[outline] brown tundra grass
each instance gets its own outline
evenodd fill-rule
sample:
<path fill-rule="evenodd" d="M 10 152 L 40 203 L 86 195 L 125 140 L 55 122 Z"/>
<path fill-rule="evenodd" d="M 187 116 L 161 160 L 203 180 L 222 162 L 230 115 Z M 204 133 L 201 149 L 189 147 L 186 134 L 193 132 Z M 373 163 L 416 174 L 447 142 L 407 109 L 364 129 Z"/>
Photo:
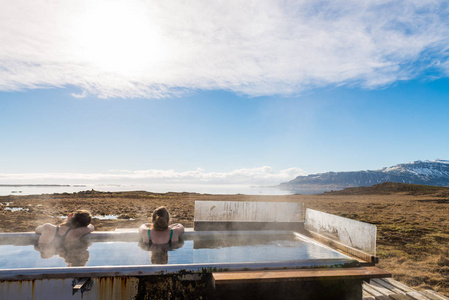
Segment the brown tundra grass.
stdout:
<path fill-rule="evenodd" d="M 352 188 L 337 192 L 313 195 L 263 196 L 231 195 L 215 195 L 188 193 L 166 193 L 162 194 L 142 192 L 104 193 L 92 191 L 69 194 L 61 194 L 30 196 L 5 196 L 0 198 L 0 232 L 33 231 L 36 226 L 45 222 L 59 223 L 63 221 L 57 216 L 66 215 L 76 209 L 88 209 L 94 215 L 118 215 L 119 220 L 92 220 L 97 230 L 112 230 L 116 228 L 135 228 L 146 221 L 156 207 L 164 205 L 169 208 L 173 222 L 181 222 L 187 227 L 193 227 L 194 200 L 250 201 L 303 201 L 306 207 L 377 225 L 377 255 L 380 261 L 378 266 L 392 273 L 395 279 L 417 289 L 432 289 L 449 297 L 449 188 L 387 183 L 368 188 Z M 5 210 L 7 203 L 10 208 L 15 207 L 28 208 L 20 211 Z"/>

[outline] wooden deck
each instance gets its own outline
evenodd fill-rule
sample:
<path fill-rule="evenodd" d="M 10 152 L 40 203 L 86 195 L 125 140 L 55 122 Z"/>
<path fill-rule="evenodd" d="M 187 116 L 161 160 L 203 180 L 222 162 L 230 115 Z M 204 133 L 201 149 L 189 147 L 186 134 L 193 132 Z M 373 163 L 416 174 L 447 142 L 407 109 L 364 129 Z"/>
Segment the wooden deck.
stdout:
<path fill-rule="evenodd" d="M 345 279 L 356 279 L 367 280 L 373 278 L 378 278 L 391 277 L 391 274 L 386 272 L 379 268 L 375 267 L 360 267 L 356 268 L 327 268 L 305 269 L 275 270 L 247 271 L 225 272 L 218 272 L 212 273 L 214 282 L 214 285 L 227 285 L 237 283 L 260 283 L 286 281 L 303 281 L 321 279 L 328 279 L 332 280 Z"/>
<path fill-rule="evenodd" d="M 392 275 L 379 268 L 367 266 L 369 267 L 332 269 L 303 269 L 281 270 L 244 271 L 234 272 L 218 272 L 212 273 L 215 286 L 254 283 L 265 283 L 315 280 L 319 278 L 332 280 L 337 279 L 359 279 L 364 280 L 362 287 L 363 295 L 363 300 L 449 300 L 448 298 L 431 290 L 417 291 L 397 281 L 387 277 Z"/>
<path fill-rule="evenodd" d="M 431 290 L 419 291 L 413 289 L 397 281 L 390 278 L 384 278 L 382 279 L 371 279 L 369 283 L 365 282 L 363 284 L 363 300 L 391 300 L 389 299 L 398 300 L 449 300 L 449 298 L 443 296 Z"/>

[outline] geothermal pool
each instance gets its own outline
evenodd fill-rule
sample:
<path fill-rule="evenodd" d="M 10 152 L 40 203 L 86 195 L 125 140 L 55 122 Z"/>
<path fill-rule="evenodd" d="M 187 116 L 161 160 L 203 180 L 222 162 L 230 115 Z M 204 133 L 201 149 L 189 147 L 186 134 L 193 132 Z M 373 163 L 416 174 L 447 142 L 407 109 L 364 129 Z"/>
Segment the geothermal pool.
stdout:
<path fill-rule="evenodd" d="M 94 266 L 127 266 L 165 264 L 175 265 L 198 264 L 231 263 L 280 262 L 285 262 L 303 260 L 350 259 L 350 258 L 330 248 L 324 246 L 300 234 L 272 234 L 266 235 L 246 233 L 238 235 L 202 235 L 200 238 L 194 235 L 186 235 L 184 241 L 173 243 L 171 249 L 169 245 L 154 245 L 150 246 L 136 242 L 113 241 L 97 242 L 87 242 L 76 248 L 59 250 L 31 245 L 0 245 L 0 269 L 55 268 L 59 267 Z"/>

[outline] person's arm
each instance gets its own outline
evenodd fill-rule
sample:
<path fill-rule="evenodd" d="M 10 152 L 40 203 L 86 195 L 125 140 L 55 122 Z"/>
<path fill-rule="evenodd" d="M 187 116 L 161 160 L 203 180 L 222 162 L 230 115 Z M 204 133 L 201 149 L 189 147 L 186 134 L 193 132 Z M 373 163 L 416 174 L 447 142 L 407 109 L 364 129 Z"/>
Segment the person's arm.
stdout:
<path fill-rule="evenodd" d="M 138 230 L 139 231 L 139 235 L 143 242 L 148 243 L 149 241 L 148 235 L 147 233 L 150 228 L 151 224 L 149 223 L 145 223 L 140 226 Z"/>
<path fill-rule="evenodd" d="M 72 232 L 68 238 L 67 236 L 67 240 L 70 241 L 78 240 L 79 239 L 85 235 L 93 231 L 94 231 L 94 226 L 91 224 L 87 225 L 89 226 L 83 227 L 79 227 L 72 230 Z"/>
<path fill-rule="evenodd" d="M 177 229 L 181 229 L 181 227 L 183 232 L 184 230 L 184 226 L 182 224 L 178 223 L 174 224 L 173 224 L 169 226 L 171 230 L 172 228 L 173 230 Z"/>
<path fill-rule="evenodd" d="M 45 223 L 45 224 L 39 226 L 35 229 L 35 233 L 40 235 L 38 242 L 39 243 L 46 243 L 51 242 L 54 237 L 57 226 L 54 225 L 49 223 Z"/>
<path fill-rule="evenodd" d="M 173 224 L 169 226 L 171 230 L 172 229 L 174 233 L 174 234 L 176 237 L 175 241 L 177 241 L 179 237 L 184 231 L 185 230 L 183 225 L 178 223 L 177 224 Z"/>
<path fill-rule="evenodd" d="M 92 224 L 90 224 L 86 227 L 82 227 L 82 231 L 81 229 L 80 232 L 81 236 L 82 236 L 89 233 L 94 231 L 95 228 L 94 227 Z"/>
<path fill-rule="evenodd" d="M 43 230 L 43 226 L 45 225 L 41 225 L 37 227 L 36 226 L 35 233 L 41 235 Z"/>
<path fill-rule="evenodd" d="M 49 223 L 45 223 L 45 224 L 39 226 L 35 229 L 35 233 L 41 235 L 48 226 L 52 224 Z"/>

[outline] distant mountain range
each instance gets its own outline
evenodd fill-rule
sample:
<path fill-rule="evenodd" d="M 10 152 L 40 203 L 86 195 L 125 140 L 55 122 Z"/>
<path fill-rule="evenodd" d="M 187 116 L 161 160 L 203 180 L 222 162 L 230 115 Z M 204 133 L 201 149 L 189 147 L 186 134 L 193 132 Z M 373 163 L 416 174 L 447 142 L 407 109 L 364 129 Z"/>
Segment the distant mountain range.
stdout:
<path fill-rule="evenodd" d="M 417 161 L 409 163 L 400 164 L 390 167 L 386 167 L 379 170 L 354 171 L 344 172 L 331 172 L 308 175 L 309 176 L 299 176 L 288 182 L 282 183 L 278 186 L 283 189 L 300 192 L 306 190 L 313 190 L 321 192 L 326 191 L 343 189 L 349 187 L 371 186 L 377 184 L 385 182 L 392 182 L 416 184 L 439 186 L 449 186 L 449 161 L 437 159 L 433 161 Z"/>

